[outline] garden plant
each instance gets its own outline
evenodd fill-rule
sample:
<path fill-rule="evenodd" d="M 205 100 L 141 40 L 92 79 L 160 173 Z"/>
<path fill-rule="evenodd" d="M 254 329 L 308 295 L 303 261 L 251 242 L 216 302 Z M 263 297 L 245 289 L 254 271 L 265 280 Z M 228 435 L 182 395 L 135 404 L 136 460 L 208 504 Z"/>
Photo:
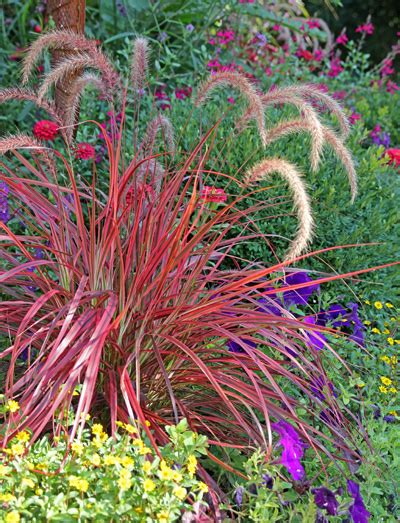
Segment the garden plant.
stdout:
<path fill-rule="evenodd" d="M 390 77 L 397 48 L 376 68 L 369 66 L 361 47 L 373 24 L 368 20 L 361 26 L 358 48 L 342 32 L 335 40 L 324 21 L 281 7 L 268 10 L 262 2 L 239 2 L 235 9 L 216 3 L 195 38 L 203 39 L 204 70 L 183 74 L 171 100 L 167 75 L 172 64 L 156 54 L 166 46 L 153 38 L 154 27 L 147 26 L 148 36 L 121 37 L 127 46 L 113 56 L 104 51 L 99 41 L 75 32 L 47 27 L 21 54 L 21 86 L 11 81 L 0 92 L 1 108 L 26 107 L 14 130 L 0 137 L 0 445 L 0 517 L 7 521 L 348 521 L 397 521 L 399 458 L 396 431 L 398 420 L 398 312 L 395 291 L 398 280 L 398 220 L 393 199 L 398 189 L 399 148 L 390 147 L 386 136 L 399 136 L 395 125 L 385 132 L 381 126 L 397 95 Z M 357 82 L 351 112 L 345 109 L 342 97 L 317 81 L 327 63 L 329 81 Z M 382 119 L 368 133 L 357 110 L 371 116 L 377 106 Z M 177 24 L 187 34 L 197 31 L 185 18 Z M 384 86 L 388 105 L 376 99 Z M 178 20 L 165 8 L 157 16 Z M 342 60 L 338 46 L 347 46 L 347 58 Z M 188 68 L 200 67 L 199 54 Z M 373 198 L 382 200 L 382 209 L 375 207 Z M 25 122 L 28 115 L 35 115 L 31 126 Z"/>

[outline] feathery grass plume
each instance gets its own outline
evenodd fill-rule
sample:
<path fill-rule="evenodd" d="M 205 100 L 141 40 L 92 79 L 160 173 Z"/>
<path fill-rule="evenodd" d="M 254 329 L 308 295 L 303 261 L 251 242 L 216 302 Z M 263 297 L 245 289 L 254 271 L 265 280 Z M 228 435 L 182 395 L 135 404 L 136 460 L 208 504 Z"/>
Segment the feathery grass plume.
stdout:
<path fill-rule="evenodd" d="M 51 86 L 61 81 L 67 76 L 79 74 L 86 68 L 98 69 L 103 76 L 102 81 L 106 89 L 106 93 L 110 95 L 112 94 L 111 86 L 108 80 L 112 72 L 102 68 L 104 64 L 99 62 L 91 56 L 87 54 L 81 54 L 64 60 L 60 63 L 45 76 L 42 84 L 38 92 L 38 97 L 40 101 L 42 100 Z"/>
<path fill-rule="evenodd" d="M 1 155 L 5 154 L 10 151 L 23 148 L 36 149 L 44 150 L 44 146 L 37 141 L 37 140 L 30 136 L 22 134 L 17 134 L 4 137 L 0 139 L 0 153 Z"/>
<path fill-rule="evenodd" d="M 140 37 L 136 38 L 133 44 L 133 53 L 131 67 L 131 83 L 135 98 L 139 92 L 143 89 L 147 73 L 148 67 L 149 47 L 147 38 Z"/>
<path fill-rule="evenodd" d="M 40 57 L 43 51 L 48 49 L 55 50 L 69 50 L 79 53 L 86 52 L 90 53 L 98 50 L 94 40 L 89 40 L 84 36 L 68 30 L 56 30 L 42 35 L 31 44 L 23 60 L 22 75 L 22 80 L 23 84 L 27 83 L 34 67 L 37 61 Z"/>
<path fill-rule="evenodd" d="M 101 78 L 94 74 L 90 73 L 86 73 L 76 79 L 70 86 L 68 99 L 64 117 L 64 124 L 67 128 L 66 131 L 69 141 L 72 141 L 74 132 L 72 127 L 76 121 L 76 117 L 78 113 L 78 109 L 80 104 L 80 99 L 85 88 L 90 85 L 96 88 L 102 93 L 106 91 L 106 88 Z"/>
<path fill-rule="evenodd" d="M 156 136 L 158 131 L 161 130 L 168 151 L 173 153 L 175 149 L 174 130 L 171 122 L 165 115 L 159 115 L 150 121 L 148 125 L 143 139 L 140 148 L 142 150 L 142 154 L 151 153 L 153 147 L 155 142 Z"/>
<path fill-rule="evenodd" d="M 262 97 L 264 106 L 272 105 L 278 103 L 285 103 L 294 105 L 304 117 L 305 121 L 307 121 L 311 132 L 311 149 L 310 161 L 313 172 L 317 170 L 322 152 L 324 140 L 322 125 L 315 110 L 306 102 L 301 98 L 290 94 L 282 93 L 281 89 L 277 88 Z"/>
<path fill-rule="evenodd" d="M 314 101 L 318 101 L 337 118 L 341 131 L 342 137 L 345 138 L 350 134 L 350 125 L 348 119 L 339 103 L 334 98 L 320 90 L 316 85 L 309 84 L 303 85 L 295 85 L 275 89 L 280 91 L 282 95 L 293 96 L 297 96 Z M 270 93 L 266 93 L 262 98 L 267 98 Z"/>
<path fill-rule="evenodd" d="M 291 242 L 290 248 L 285 257 L 285 261 L 292 261 L 305 251 L 312 237 L 313 229 L 313 221 L 310 201 L 305 184 L 298 170 L 290 163 L 282 159 L 274 158 L 272 159 L 265 159 L 251 168 L 245 178 L 245 183 L 252 184 L 275 172 L 285 179 L 289 186 L 293 194 L 294 204 L 297 211 L 299 223 L 297 235 L 295 239 Z"/>
<path fill-rule="evenodd" d="M 165 176 L 165 171 L 162 165 L 158 161 L 152 158 L 141 163 L 136 172 L 136 178 L 140 185 L 148 183 L 148 178 L 150 175 L 150 185 L 154 188 L 156 195 L 160 194 L 162 183 Z"/>
<path fill-rule="evenodd" d="M 348 176 L 351 192 L 351 202 L 353 203 L 357 194 L 357 176 L 352 158 L 350 152 L 345 146 L 342 140 L 331 130 L 325 126 L 323 126 L 323 131 L 325 140 L 333 149 L 345 168 Z M 282 123 L 270 130 L 269 135 L 269 141 L 272 142 L 283 136 L 304 131 L 310 131 L 309 123 L 303 119 L 299 119 Z"/>
<path fill-rule="evenodd" d="M 264 120 L 264 112 L 262 100 L 256 90 L 246 77 L 236 72 L 219 72 L 209 77 L 209 79 L 203 83 L 198 92 L 195 104 L 198 106 L 204 103 L 212 90 L 219 86 L 230 85 L 238 89 L 243 96 L 248 100 L 249 108 L 249 118 L 254 118 L 257 123 L 262 143 L 265 146 L 267 142 L 267 133 Z"/>
<path fill-rule="evenodd" d="M 38 107 L 44 110 L 54 121 L 60 125 L 62 125 L 62 120 L 56 109 L 54 105 L 51 101 L 40 100 L 35 92 L 28 89 L 16 88 L 9 88 L 0 90 L 0 104 L 8 102 L 14 100 L 29 101 L 33 103 Z"/>

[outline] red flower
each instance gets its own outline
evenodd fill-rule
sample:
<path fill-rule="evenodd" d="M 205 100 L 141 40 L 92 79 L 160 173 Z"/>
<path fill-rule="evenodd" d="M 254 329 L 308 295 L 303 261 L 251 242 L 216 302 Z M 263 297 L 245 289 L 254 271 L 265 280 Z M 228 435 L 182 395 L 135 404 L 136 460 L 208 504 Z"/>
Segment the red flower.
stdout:
<path fill-rule="evenodd" d="M 396 148 L 389 148 L 391 149 L 386 149 L 385 154 L 389 157 L 389 161 L 388 163 L 397 167 L 400 167 L 400 149 Z"/>
<path fill-rule="evenodd" d="M 58 127 L 56 123 L 52 121 L 46 120 L 43 120 L 36 122 L 33 128 L 33 133 L 35 137 L 42 140 L 53 141 L 58 133 Z"/>
<path fill-rule="evenodd" d="M 93 158 L 94 158 L 95 154 L 95 150 L 93 146 L 88 143 L 83 142 L 78 144 L 77 145 L 74 152 L 76 158 L 86 160 Z"/>
<path fill-rule="evenodd" d="M 42 29 L 40 25 L 35 25 L 33 29 L 35 31 L 33 32 L 40 33 L 42 32 Z"/>
<path fill-rule="evenodd" d="M 354 125 L 356 121 L 360 120 L 361 119 L 361 115 L 360 114 L 353 111 L 351 115 L 349 117 L 349 123 L 352 125 Z"/>
<path fill-rule="evenodd" d="M 307 61 L 311 61 L 314 60 L 314 56 L 310 51 L 303 49 L 299 48 L 296 52 L 296 56 L 303 58 Z"/>
<path fill-rule="evenodd" d="M 219 188 L 217 188 L 213 186 L 204 186 L 202 191 L 201 192 L 200 198 L 206 202 L 225 202 L 227 199 L 227 195 L 224 190 L 225 189 Z"/>
<path fill-rule="evenodd" d="M 175 97 L 178 99 L 182 100 L 186 98 L 191 96 L 192 92 L 192 88 L 190 87 L 183 87 L 181 88 L 176 88 L 175 91 Z"/>

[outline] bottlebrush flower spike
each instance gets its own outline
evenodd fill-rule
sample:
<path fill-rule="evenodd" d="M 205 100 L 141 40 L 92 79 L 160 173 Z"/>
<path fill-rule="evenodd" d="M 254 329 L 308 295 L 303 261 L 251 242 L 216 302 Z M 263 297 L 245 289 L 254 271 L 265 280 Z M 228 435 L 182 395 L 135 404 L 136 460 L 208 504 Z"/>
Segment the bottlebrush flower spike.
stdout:
<path fill-rule="evenodd" d="M 19 149 L 24 148 L 31 149 L 44 150 L 43 146 L 35 139 L 27 135 L 21 134 L 11 135 L 7 137 L 0 139 L 0 154 L 5 154 L 10 151 Z"/>
<path fill-rule="evenodd" d="M 133 46 L 133 52 L 131 68 L 131 86 L 134 92 L 135 100 L 139 92 L 143 91 L 144 84 L 146 77 L 148 68 L 149 46 L 147 38 L 140 37 L 135 40 Z"/>
<path fill-rule="evenodd" d="M 158 115 L 157 117 L 150 121 L 148 125 L 143 139 L 140 147 L 142 155 L 150 154 L 152 153 L 156 137 L 158 131 L 161 131 L 165 144 L 166 150 L 173 153 L 175 149 L 174 130 L 171 121 L 167 117 L 162 115 Z"/>
<path fill-rule="evenodd" d="M 39 100 L 36 93 L 28 89 L 14 88 L 8 88 L 0 91 L 0 104 L 5 103 L 12 100 L 29 101 L 34 103 L 38 107 L 48 113 L 51 118 L 60 125 L 62 125 L 62 120 L 59 114 L 58 114 L 54 105 L 51 101 Z"/>
<path fill-rule="evenodd" d="M 284 178 L 289 185 L 293 195 L 294 202 L 297 212 L 299 223 L 297 235 L 290 245 L 290 249 L 285 258 L 286 261 L 292 261 L 304 251 L 305 251 L 312 237 L 313 229 L 313 221 L 309 197 L 304 183 L 300 174 L 293 165 L 283 159 L 266 159 L 255 165 L 248 173 L 245 178 L 245 184 L 252 184 L 275 172 Z"/>
<path fill-rule="evenodd" d="M 77 53 L 88 52 L 97 52 L 97 46 L 95 40 L 89 40 L 84 36 L 75 32 L 66 30 L 59 31 L 52 31 L 42 35 L 31 44 L 23 60 L 22 77 L 22 83 L 25 84 L 28 82 L 35 65 L 43 52 L 46 50 L 69 50 Z"/>
<path fill-rule="evenodd" d="M 256 120 L 262 142 L 265 147 L 267 140 L 267 133 L 264 120 L 264 111 L 261 97 L 256 91 L 252 84 L 248 80 L 245 76 L 235 72 L 218 72 L 210 77 L 199 89 L 195 103 L 197 106 L 202 105 L 210 94 L 216 87 L 229 85 L 239 90 L 244 97 L 248 100 L 250 117 Z"/>

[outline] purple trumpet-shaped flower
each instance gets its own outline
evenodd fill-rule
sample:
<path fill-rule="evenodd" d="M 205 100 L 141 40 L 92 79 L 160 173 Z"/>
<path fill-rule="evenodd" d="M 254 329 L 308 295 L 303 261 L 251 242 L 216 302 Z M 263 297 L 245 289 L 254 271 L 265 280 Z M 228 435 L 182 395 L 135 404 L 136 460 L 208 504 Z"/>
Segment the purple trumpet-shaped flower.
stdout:
<path fill-rule="evenodd" d="M 347 304 L 347 310 L 340 304 L 332 304 L 327 311 L 321 311 L 317 318 L 317 324 L 323 326 L 329 324 L 336 328 L 344 328 L 348 331 L 350 331 L 350 339 L 364 346 L 364 326 L 358 315 L 358 304 L 351 302 Z"/>
<path fill-rule="evenodd" d="M 273 297 L 269 296 L 267 297 L 261 298 L 258 300 L 259 306 L 257 309 L 258 312 L 264 312 L 264 313 L 273 315 L 282 316 L 282 307 L 280 308 L 278 307 L 278 303 L 277 298 L 274 299 Z M 273 288 L 269 288 L 266 290 L 270 290 Z"/>
<path fill-rule="evenodd" d="M 9 190 L 8 186 L 5 182 L 1 181 L 0 182 L 0 219 L 3 223 L 7 223 L 10 219 L 9 207 L 8 196 Z"/>
<path fill-rule="evenodd" d="M 243 500 L 243 494 L 245 490 L 242 486 L 240 486 L 236 488 L 234 498 L 235 496 L 235 501 L 238 507 L 241 507 Z"/>
<path fill-rule="evenodd" d="M 318 350 L 320 350 L 324 348 L 326 341 L 327 343 L 326 337 L 322 333 L 309 331 L 306 335 L 308 339 L 307 345 L 311 348 Z M 316 318 L 312 316 L 302 318 L 305 324 L 314 325 L 318 324 Z"/>
<path fill-rule="evenodd" d="M 314 396 L 322 401 L 326 400 L 326 395 L 329 393 L 334 396 L 337 397 L 333 384 L 329 381 L 326 381 L 324 376 L 320 376 L 312 379 L 311 382 L 311 390 Z"/>
<path fill-rule="evenodd" d="M 348 492 L 354 500 L 353 504 L 349 510 L 351 516 L 354 523 L 368 523 L 370 515 L 365 506 L 360 492 L 360 488 L 358 484 L 352 480 L 348 480 L 347 483 Z"/>
<path fill-rule="evenodd" d="M 318 487 L 311 490 L 314 496 L 314 500 L 317 507 L 325 509 L 328 515 L 336 515 L 339 504 L 336 498 L 334 493 L 326 487 Z"/>
<path fill-rule="evenodd" d="M 280 435 L 280 439 L 277 445 L 281 445 L 283 448 L 281 460 L 282 465 L 287 469 L 295 481 L 302 480 L 305 476 L 305 472 L 300 460 L 303 456 L 304 450 L 307 446 L 304 442 L 302 442 L 292 425 L 282 420 L 279 421 L 279 422 L 272 424 L 272 428 Z"/>
<path fill-rule="evenodd" d="M 279 303 L 278 293 L 283 293 L 283 301 L 286 306 L 295 305 L 307 305 L 311 295 L 315 292 L 319 292 L 320 287 L 317 283 L 309 286 L 292 290 L 293 289 L 286 290 L 287 287 L 296 285 L 309 283 L 313 281 L 304 270 L 299 272 L 291 273 L 286 275 L 279 288 L 268 287 L 265 289 L 266 295 L 270 300 L 275 301 Z"/>
<path fill-rule="evenodd" d="M 240 344 L 233 340 L 229 340 L 227 343 L 229 351 L 235 353 L 246 353 L 246 351 Z M 250 349 L 252 349 L 256 348 L 257 344 L 251 340 L 247 340 L 243 338 L 239 338 L 244 345 Z"/>

